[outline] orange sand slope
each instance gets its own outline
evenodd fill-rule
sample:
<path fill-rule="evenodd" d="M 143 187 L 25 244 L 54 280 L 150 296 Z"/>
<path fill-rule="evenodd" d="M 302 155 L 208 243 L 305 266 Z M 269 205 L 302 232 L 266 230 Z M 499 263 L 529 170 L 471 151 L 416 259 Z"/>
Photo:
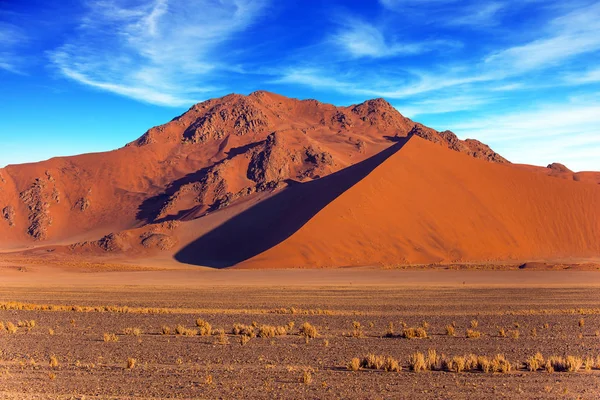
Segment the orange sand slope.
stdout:
<path fill-rule="evenodd" d="M 597 257 L 600 253 L 600 187 L 595 184 L 558 179 L 505 164 L 490 163 L 455 152 L 414 136 L 398 146 L 395 152 L 364 178 L 326 205 L 296 231 L 278 244 L 237 265 L 244 268 L 320 267 L 443 262 L 492 261 Z M 245 236 L 242 229 L 237 236 Z M 286 225 L 283 218 L 279 225 Z"/>

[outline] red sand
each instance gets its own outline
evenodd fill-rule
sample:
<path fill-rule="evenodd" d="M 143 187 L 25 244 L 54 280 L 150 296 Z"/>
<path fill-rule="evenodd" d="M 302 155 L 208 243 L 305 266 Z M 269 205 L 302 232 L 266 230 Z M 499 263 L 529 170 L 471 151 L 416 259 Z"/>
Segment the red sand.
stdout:
<path fill-rule="evenodd" d="M 596 257 L 600 254 L 600 185 L 557 179 L 506 165 L 490 163 L 447 150 L 414 136 L 404 146 L 361 181 L 330 203 L 287 240 L 241 264 L 245 268 L 354 266 L 359 265 L 545 259 Z"/>

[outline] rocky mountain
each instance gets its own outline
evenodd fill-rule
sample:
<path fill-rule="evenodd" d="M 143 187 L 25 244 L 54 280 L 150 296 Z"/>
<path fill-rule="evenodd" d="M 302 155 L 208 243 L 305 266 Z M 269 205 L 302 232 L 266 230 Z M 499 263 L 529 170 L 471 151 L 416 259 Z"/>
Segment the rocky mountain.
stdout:
<path fill-rule="evenodd" d="M 404 117 L 384 99 L 376 99 L 346 107 L 338 107 L 313 100 L 298 100 L 259 90 L 247 96 L 234 94 L 196 104 L 182 115 L 165 124 L 150 129 L 138 139 L 122 148 L 112 152 L 55 158 L 39 163 L 9 166 L 0 170 L 0 243 L 2 248 L 23 248 L 31 245 L 80 242 L 151 224 L 193 219 L 253 197 L 258 193 L 279 190 L 294 181 L 305 182 L 326 176 L 371 157 L 404 137 L 415 135 L 453 150 L 493 162 L 506 163 L 505 159 L 481 142 L 469 139 L 463 141 L 450 131 L 438 132 Z"/>

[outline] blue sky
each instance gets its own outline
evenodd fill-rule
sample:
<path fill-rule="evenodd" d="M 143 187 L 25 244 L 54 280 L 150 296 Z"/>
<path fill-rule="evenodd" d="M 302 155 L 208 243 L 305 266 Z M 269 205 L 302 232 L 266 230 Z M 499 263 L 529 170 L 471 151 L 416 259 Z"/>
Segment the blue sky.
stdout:
<path fill-rule="evenodd" d="M 560 160 L 573 170 L 600 170 L 600 1 L 499 0 L 495 1 L 413 0 L 345 1 L 158 0 L 20 1 L 0 0 L 0 165 L 42 160 L 54 156 L 115 149 L 138 137 L 150 127 L 168 121 L 199 101 L 233 92 L 246 94 L 261 88 L 297 98 L 314 98 L 343 106 L 383 96 L 403 114 L 438 130 L 450 129 L 462 138 L 472 137 L 484 141 L 511 161 L 541 165 Z"/>

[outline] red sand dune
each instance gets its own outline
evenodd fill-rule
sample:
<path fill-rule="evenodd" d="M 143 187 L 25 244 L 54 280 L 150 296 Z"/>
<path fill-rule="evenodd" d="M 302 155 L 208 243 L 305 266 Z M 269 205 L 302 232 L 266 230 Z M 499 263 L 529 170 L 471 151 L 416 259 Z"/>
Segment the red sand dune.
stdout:
<path fill-rule="evenodd" d="M 278 245 L 240 264 L 244 268 L 351 266 L 360 265 L 543 259 L 578 257 L 597 257 L 600 253 L 600 186 L 558 179 L 518 169 L 510 165 L 494 164 L 453 152 L 413 136 L 405 145 L 363 179 L 327 205 L 296 232 Z"/>

